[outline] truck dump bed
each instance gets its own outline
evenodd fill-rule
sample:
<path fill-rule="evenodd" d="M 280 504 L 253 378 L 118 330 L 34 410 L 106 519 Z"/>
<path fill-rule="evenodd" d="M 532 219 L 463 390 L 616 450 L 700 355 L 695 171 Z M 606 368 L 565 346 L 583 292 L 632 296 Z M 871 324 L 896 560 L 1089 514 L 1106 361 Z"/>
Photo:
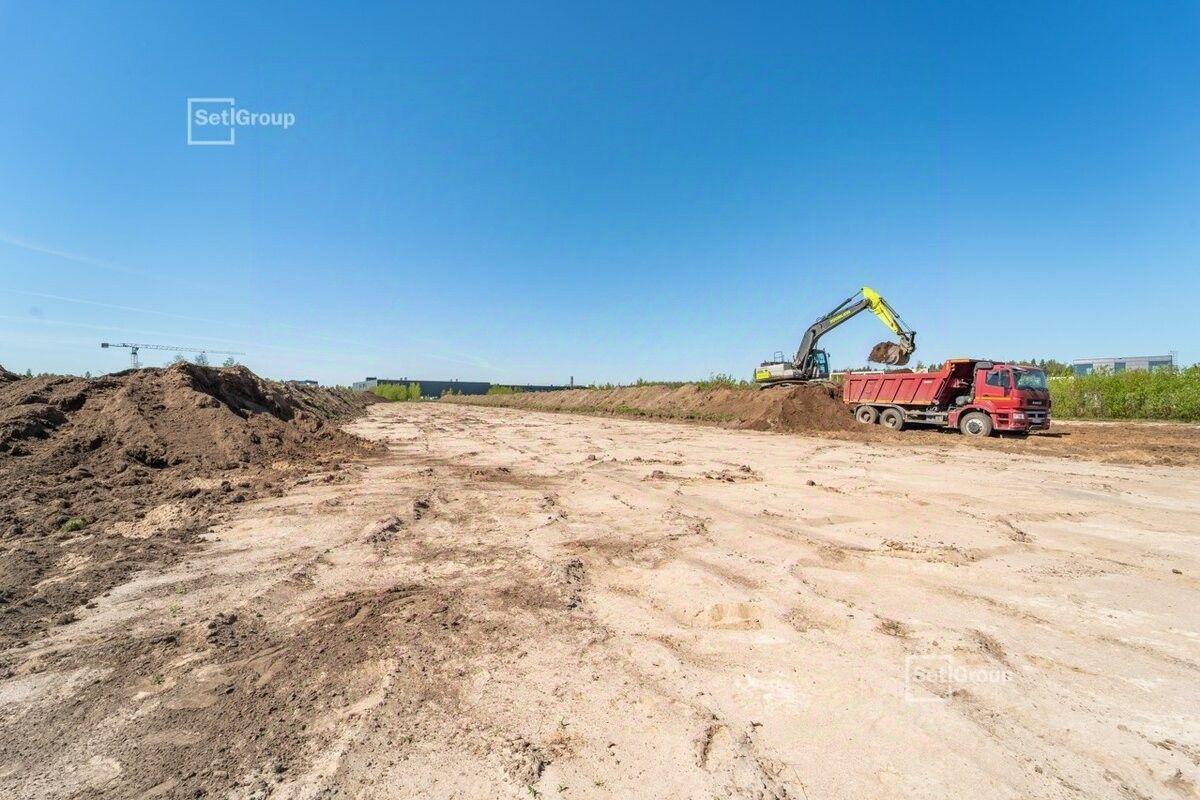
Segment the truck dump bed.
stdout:
<path fill-rule="evenodd" d="M 952 379 L 961 371 L 964 377 L 970 376 L 971 362 L 948 362 L 939 372 L 892 372 L 846 373 L 843 383 L 843 401 L 850 405 L 869 404 L 926 407 L 945 404 L 945 396 L 957 388 Z"/>

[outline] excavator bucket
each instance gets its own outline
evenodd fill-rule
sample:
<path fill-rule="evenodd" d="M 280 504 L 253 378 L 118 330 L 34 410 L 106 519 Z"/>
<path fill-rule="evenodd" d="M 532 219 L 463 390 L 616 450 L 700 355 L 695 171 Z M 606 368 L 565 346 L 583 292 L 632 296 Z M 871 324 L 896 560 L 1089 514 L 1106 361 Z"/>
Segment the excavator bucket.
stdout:
<path fill-rule="evenodd" d="M 885 341 L 877 344 L 871 349 L 868 357 L 870 361 L 887 365 L 900 366 L 907 364 L 912 351 L 899 343 Z"/>

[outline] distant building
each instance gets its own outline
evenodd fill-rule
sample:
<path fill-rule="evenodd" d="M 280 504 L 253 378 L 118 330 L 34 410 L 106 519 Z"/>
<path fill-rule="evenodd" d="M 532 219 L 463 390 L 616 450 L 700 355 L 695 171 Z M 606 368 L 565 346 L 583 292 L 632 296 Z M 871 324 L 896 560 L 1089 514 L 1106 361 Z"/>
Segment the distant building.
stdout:
<path fill-rule="evenodd" d="M 1152 371 L 1158 369 L 1170 368 L 1174 366 L 1174 355 L 1162 355 L 1158 356 L 1135 356 L 1104 358 L 1079 359 L 1071 362 L 1073 373 L 1077 376 L 1083 376 L 1098 372 L 1119 373 L 1129 371 Z"/>
<path fill-rule="evenodd" d="M 488 382 L 423 380 L 412 378 L 393 379 L 372 377 L 366 377 L 363 381 L 355 382 L 351 387 L 356 391 L 368 391 L 379 386 L 419 384 L 423 397 L 438 397 L 451 390 L 458 394 L 469 395 L 485 395 L 493 385 L 500 385 L 528 392 L 556 391 L 571 388 L 570 386 L 541 385 L 497 384 Z"/>

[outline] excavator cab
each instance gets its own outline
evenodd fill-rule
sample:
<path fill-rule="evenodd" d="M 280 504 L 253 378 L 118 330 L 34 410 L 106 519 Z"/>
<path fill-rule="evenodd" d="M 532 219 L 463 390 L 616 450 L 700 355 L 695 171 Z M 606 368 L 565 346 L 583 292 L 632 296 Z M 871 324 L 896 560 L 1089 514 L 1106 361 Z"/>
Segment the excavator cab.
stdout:
<path fill-rule="evenodd" d="M 774 360 L 762 362 L 754 374 L 755 381 L 763 388 L 770 386 L 788 386 L 815 381 L 828 380 L 829 376 L 828 356 L 825 350 L 813 349 L 808 355 L 803 365 L 798 368 L 795 363 L 784 359 L 782 352 L 776 352 Z"/>
<path fill-rule="evenodd" d="M 827 380 L 830 374 L 827 351 L 820 349 L 816 349 L 812 351 L 812 362 L 813 367 L 812 372 L 815 380 Z"/>
<path fill-rule="evenodd" d="M 827 379 L 829 375 L 828 353 L 822 349 L 814 349 L 810 353 L 807 364 L 809 368 L 808 372 L 817 380 Z M 792 362 L 788 359 L 783 351 L 775 351 L 771 360 L 762 362 L 759 368 L 775 365 L 793 366 Z"/>

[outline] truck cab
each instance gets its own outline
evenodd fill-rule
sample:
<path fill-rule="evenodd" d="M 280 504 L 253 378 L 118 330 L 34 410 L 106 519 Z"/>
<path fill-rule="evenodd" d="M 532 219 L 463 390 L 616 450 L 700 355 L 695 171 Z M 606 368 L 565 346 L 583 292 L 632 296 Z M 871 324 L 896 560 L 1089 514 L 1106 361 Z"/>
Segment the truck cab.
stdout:
<path fill-rule="evenodd" d="M 968 403 L 961 406 L 949 421 L 953 425 L 970 410 L 982 410 L 991 417 L 993 429 L 1002 432 L 1024 432 L 1048 428 L 1050 401 L 1047 380 L 1043 370 L 1033 367 L 985 362 L 977 362 L 975 366 L 972 393 Z"/>

